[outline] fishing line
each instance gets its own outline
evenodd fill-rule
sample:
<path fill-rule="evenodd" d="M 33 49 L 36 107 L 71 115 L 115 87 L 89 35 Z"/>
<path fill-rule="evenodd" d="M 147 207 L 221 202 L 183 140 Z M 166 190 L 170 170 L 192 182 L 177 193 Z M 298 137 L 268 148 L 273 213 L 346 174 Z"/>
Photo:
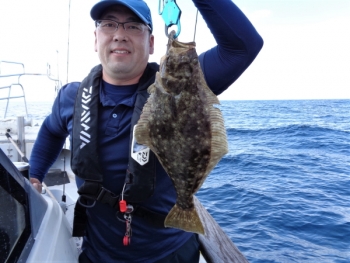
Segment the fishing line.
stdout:
<path fill-rule="evenodd" d="M 193 42 L 195 42 L 196 30 L 198 18 L 198 10 L 197 8 L 196 17 L 195 26 L 194 31 L 194 35 Z"/>
<path fill-rule="evenodd" d="M 71 4 L 71 0 L 69 0 L 68 21 L 68 34 L 67 51 L 67 70 L 66 83 L 68 83 L 69 61 L 69 54 L 70 38 L 70 20 Z"/>

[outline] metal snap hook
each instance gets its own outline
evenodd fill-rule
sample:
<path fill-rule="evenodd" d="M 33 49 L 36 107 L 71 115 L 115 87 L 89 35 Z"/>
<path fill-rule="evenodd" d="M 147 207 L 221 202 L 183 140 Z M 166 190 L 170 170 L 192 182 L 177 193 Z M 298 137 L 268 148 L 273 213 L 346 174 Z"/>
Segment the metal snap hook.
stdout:
<path fill-rule="evenodd" d="M 169 37 L 168 28 L 169 28 L 173 25 L 177 25 L 178 29 L 175 35 L 174 34 L 174 39 L 178 37 L 181 31 L 180 19 L 181 15 L 181 11 L 177 5 L 175 0 L 167 0 L 165 4 L 163 0 L 163 7 L 161 10 L 161 0 L 159 2 L 159 14 L 163 16 L 162 17 L 165 23 L 165 33 L 167 37 Z"/>

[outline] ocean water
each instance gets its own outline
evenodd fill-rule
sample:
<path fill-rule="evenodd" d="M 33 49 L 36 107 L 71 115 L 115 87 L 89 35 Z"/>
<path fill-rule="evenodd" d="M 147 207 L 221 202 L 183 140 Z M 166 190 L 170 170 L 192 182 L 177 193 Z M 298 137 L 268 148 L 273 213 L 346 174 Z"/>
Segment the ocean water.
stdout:
<path fill-rule="evenodd" d="M 316 262 L 320 263 L 333 262 L 350 262 L 350 100 L 301 100 L 299 101 L 222 101 L 221 109 L 224 115 L 229 144 L 229 151 L 211 173 L 197 195 L 200 200 L 250 262 L 254 263 L 271 262 Z"/>
<path fill-rule="evenodd" d="M 316 262 L 321 263 L 335 262 L 340 263 L 350 263 L 350 100 L 297 100 L 293 101 L 222 101 L 220 107 L 223 113 L 229 142 L 229 153 L 225 155 L 206 180 L 197 194 L 197 196 L 239 249 L 251 263 L 293 262 L 302 263 Z M 28 110 L 35 123 L 41 123 L 44 117 L 50 113 L 51 103 L 29 103 Z M 14 113 L 8 117 L 18 115 L 19 111 L 24 111 L 19 105 Z M 0 105 L 0 113 L 3 113 L 4 105 Z"/>

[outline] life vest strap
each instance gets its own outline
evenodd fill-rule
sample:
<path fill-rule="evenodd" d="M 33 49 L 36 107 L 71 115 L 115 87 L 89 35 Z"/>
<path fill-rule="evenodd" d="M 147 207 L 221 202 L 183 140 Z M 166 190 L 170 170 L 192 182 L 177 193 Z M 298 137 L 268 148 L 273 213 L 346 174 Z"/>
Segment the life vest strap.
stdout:
<path fill-rule="evenodd" d="M 166 216 L 166 215 L 154 212 L 155 211 L 152 211 L 140 206 L 136 206 L 135 211 L 134 209 L 133 215 L 143 219 L 148 223 L 154 226 L 161 228 L 165 228 L 164 223 Z"/>
<path fill-rule="evenodd" d="M 94 182 L 86 182 L 79 188 L 78 192 L 80 195 L 76 203 L 74 212 L 73 231 L 72 235 L 76 237 L 84 236 L 85 234 L 87 219 L 86 213 L 86 209 L 94 206 L 97 201 L 104 204 L 107 204 L 113 208 L 118 212 L 116 213 L 121 213 L 119 210 L 119 196 L 105 188 L 101 184 Z M 164 228 L 164 222 L 166 215 L 154 212 L 143 207 L 132 204 L 135 208 L 131 215 L 145 219 L 144 221 L 152 225 L 160 228 Z M 90 191 L 86 192 L 88 188 Z"/>

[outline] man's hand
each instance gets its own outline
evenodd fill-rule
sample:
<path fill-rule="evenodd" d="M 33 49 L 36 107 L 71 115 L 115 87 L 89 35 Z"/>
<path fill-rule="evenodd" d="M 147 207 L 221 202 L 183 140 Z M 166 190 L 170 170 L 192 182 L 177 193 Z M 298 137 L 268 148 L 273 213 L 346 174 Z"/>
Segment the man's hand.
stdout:
<path fill-rule="evenodd" d="M 41 193 L 42 191 L 42 185 L 40 181 L 38 179 L 34 178 L 30 178 L 30 181 L 31 183 L 38 192 Z"/>

